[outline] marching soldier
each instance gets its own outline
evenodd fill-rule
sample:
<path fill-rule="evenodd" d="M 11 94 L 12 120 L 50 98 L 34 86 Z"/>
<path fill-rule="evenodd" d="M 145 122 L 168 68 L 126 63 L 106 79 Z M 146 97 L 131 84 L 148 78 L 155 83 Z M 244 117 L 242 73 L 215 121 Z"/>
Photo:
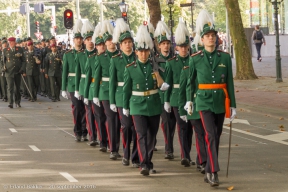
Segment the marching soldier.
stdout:
<path fill-rule="evenodd" d="M 209 183 L 212 186 L 219 186 L 219 181 L 217 172 L 220 171 L 218 160 L 219 143 L 223 127 L 224 117 L 229 118 L 232 122 L 236 115 L 236 104 L 234 92 L 234 88 L 231 58 L 229 54 L 223 52 L 215 49 L 217 32 L 213 23 L 213 20 L 211 16 L 206 10 L 202 10 L 198 15 L 199 21 L 195 25 L 199 27 L 197 32 L 201 36 L 201 40 L 204 45 L 204 49 L 191 56 L 189 62 L 190 74 L 186 90 L 187 92 L 187 101 L 184 107 L 190 115 L 193 110 L 193 97 L 196 93 L 195 103 L 196 101 L 196 111 L 199 111 L 204 129 L 207 148 L 207 163 L 205 169 L 205 176 L 204 181 Z M 198 85 L 198 91 L 195 87 L 197 81 Z"/>
<path fill-rule="evenodd" d="M 165 145 L 165 159 L 174 159 L 174 155 L 173 154 L 174 152 L 173 141 L 175 130 L 176 123 L 176 119 L 173 113 L 169 113 L 164 109 L 167 108 L 167 104 L 168 103 L 164 104 L 164 93 L 165 92 L 159 91 L 159 93 L 161 97 L 161 102 L 163 110 L 162 109 L 161 118 L 162 119 L 161 126 L 164 135 Z M 162 58 L 166 61 L 172 57 L 172 53 L 170 52 L 171 42 L 171 36 L 170 31 L 167 26 L 163 21 L 159 21 L 155 30 L 155 34 L 154 34 L 157 39 L 159 50 L 160 48 L 160 54 L 156 57 Z M 160 74 L 163 79 L 165 79 L 166 72 L 160 71 Z M 162 62 L 158 64 L 160 67 L 165 68 L 166 62 Z"/>
<path fill-rule="evenodd" d="M 24 52 L 25 62 L 25 68 L 23 76 L 27 76 L 29 90 L 32 95 L 32 99 L 30 94 L 29 98 L 29 101 L 33 102 L 37 100 L 37 92 L 39 85 L 39 70 L 41 62 L 41 55 L 36 55 L 35 52 L 32 42 L 28 42 L 27 46 L 28 48 L 28 50 Z"/>
<path fill-rule="evenodd" d="M 136 134 L 134 124 L 131 116 L 125 116 L 123 113 L 123 105 L 124 107 L 123 98 L 124 72 L 126 65 L 136 60 L 136 56 L 133 50 L 133 38 L 131 34 L 129 26 L 125 22 L 122 18 L 116 19 L 116 26 L 113 33 L 113 41 L 110 36 L 110 40 L 105 44 L 111 46 L 111 43 L 119 43 L 122 52 L 112 58 L 110 62 L 110 68 L 109 95 L 110 109 L 116 113 L 118 107 L 118 114 L 120 118 L 121 124 L 122 140 L 124 156 L 122 159 L 122 163 L 125 167 L 129 165 L 130 153 L 130 145 L 133 141 L 133 148 L 131 158 L 133 167 L 138 167 L 139 160 L 137 154 Z M 118 146 L 116 149 L 117 144 L 120 139 L 120 128 L 117 126 L 112 129 L 110 128 L 109 132 L 112 141 L 111 148 L 112 146 L 115 153 L 115 156 L 112 152 L 109 158 L 113 159 L 117 159 L 116 154 L 120 148 Z"/>
<path fill-rule="evenodd" d="M 77 52 L 75 62 L 76 60 L 75 81 L 75 92 L 74 96 L 79 100 L 83 100 L 81 101 L 84 102 L 84 91 L 85 85 L 84 87 L 85 82 L 86 74 L 85 75 L 86 64 L 88 57 L 96 53 L 96 51 L 93 41 L 92 43 L 92 38 L 94 30 L 94 28 L 90 22 L 86 21 L 83 25 L 81 31 L 86 49 L 85 50 L 81 50 Z M 97 137 L 97 133 L 96 129 L 95 120 L 92 107 L 92 102 L 90 101 L 86 101 L 85 99 L 86 122 L 86 123 L 90 137 L 90 141 L 89 145 L 91 146 L 95 146 L 98 144 Z M 88 141 L 88 139 L 83 137 L 84 141 Z"/>
<path fill-rule="evenodd" d="M 2 96 L 1 94 L 3 101 L 7 102 L 8 101 L 7 96 L 7 82 L 5 76 L 5 72 L 3 72 L 3 68 L 2 67 L 4 67 L 3 62 L 3 56 L 2 54 L 4 49 L 7 48 L 7 41 L 8 40 L 4 39 L 2 41 L 2 50 L 0 51 L 1 59 L 0 63 L 1 63 L 1 70 L 2 70 L 0 78 L 1 86 L 1 90 Z"/>
<path fill-rule="evenodd" d="M 45 57 L 44 57 L 45 41 L 47 40 L 43 39 L 41 41 L 40 51 L 41 53 L 41 63 L 39 69 L 40 67 L 40 73 L 39 77 L 40 83 L 39 89 L 40 87 L 40 95 L 42 96 L 46 96 L 45 91 L 46 91 L 45 89 L 46 87 L 45 82 L 46 78 L 45 80 L 45 75 L 44 71 L 45 71 L 44 61 Z"/>
<path fill-rule="evenodd" d="M 45 77 L 47 80 L 49 76 L 50 87 L 51 93 L 51 98 L 52 102 L 56 102 L 56 100 L 60 101 L 60 94 L 62 78 L 62 61 L 60 57 L 60 55 L 57 51 L 57 49 L 56 44 L 52 44 L 50 45 L 52 53 L 51 52 L 46 55 L 45 62 Z"/>
<path fill-rule="evenodd" d="M 83 40 L 81 33 L 82 23 L 83 22 L 79 19 L 74 27 L 74 38 L 73 40 L 74 44 L 74 48 L 66 52 L 63 57 L 63 61 L 62 84 L 62 97 L 63 97 L 67 99 L 69 94 L 72 102 L 72 110 L 74 121 L 74 127 L 75 141 L 79 142 L 81 141 L 81 137 L 86 138 L 88 133 L 86 128 L 85 109 L 84 103 L 80 100 L 74 97 L 75 87 L 75 78 L 76 74 L 75 72 L 76 68 L 76 64 L 75 60 L 77 52 L 82 50 L 82 46 Z"/>
<path fill-rule="evenodd" d="M 3 58 L 2 67 L 2 72 L 5 72 L 6 82 L 7 80 L 8 99 L 9 103 L 8 107 L 13 108 L 13 104 L 15 100 L 16 107 L 21 107 L 20 102 L 21 102 L 20 87 L 21 80 L 21 76 L 24 70 L 24 64 L 25 60 L 22 48 L 20 47 L 16 47 L 15 37 L 10 37 L 9 39 L 8 37 L 9 46 L 3 50 Z M 15 84 L 15 88 L 14 90 L 14 86 Z"/>
<path fill-rule="evenodd" d="M 192 134 L 193 136 L 192 126 L 189 120 L 187 123 L 187 119 L 182 119 L 179 114 L 178 104 L 179 98 L 179 86 L 180 74 L 183 67 L 189 65 L 189 46 L 190 48 L 189 32 L 184 23 L 179 21 L 175 34 L 175 39 L 177 51 L 179 52 L 179 55 L 175 56 L 172 58 L 167 60 L 166 65 L 165 71 L 166 75 L 166 82 L 171 85 L 168 89 L 164 94 L 164 102 L 165 102 L 164 106 L 166 113 L 171 113 L 170 117 L 173 115 L 176 119 L 177 123 L 177 127 L 180 147 L 181 157 L 181 165 L 184 165 L 186 167 L 190 166 L 190 160 L 191 162 L 190 154 L 192 142 Z M 171 136 L 172 141 L 173 140 L 174 132 Z"/>

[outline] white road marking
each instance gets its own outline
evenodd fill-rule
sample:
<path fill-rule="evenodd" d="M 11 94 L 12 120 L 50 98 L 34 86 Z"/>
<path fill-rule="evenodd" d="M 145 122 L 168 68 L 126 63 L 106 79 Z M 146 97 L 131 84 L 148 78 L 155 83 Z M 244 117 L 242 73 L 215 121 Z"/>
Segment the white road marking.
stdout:
<path fill-rule="evenodd" d="M 42 151 L 34 145 L 29 145 L 30 148 L 34 151 Z"/>
<path fill-rule="evenodd" d="M 241 119 L 235 119 L 234 118 L 233 123 L 239 123 L 249 125 L 251 124 L 247 121 L 249 120 Z M 225 124 L 229 124 L 230 122 L 228 118 L 225 118 L 224 123 Z"/>
<path fill-rule="evenodd" d="M 66 131 L 55 125 L 54 126 L 59 129 L 73 137 L 74 137 L 76 136 Z"/>
<path fill-rule="evenodd" d="M 66 172 L 59 172 L 59 174 L 60 174 L 64 177 L 70 182 L 78 182 L 78 180 L 76 180 L 73 176 Z"/>
<path fill-rule="evenodd" d="M 9 128 L 10 131 L 16 133 L 14 132 L 18 132 L 13 128 Z"/>
<path fill-rule="evenodd" d="M 248 140 L 252 142 L 254 142 L 258 144 L 268 145 L 267 144 L 267 143 L 260 142 L 255 140 L 246 138 L 247 137 L 243 137 L 236 135 L 232 134 L 233 137 L 237 137 L 243 139 Z M 222 132 L 225 134 L 229 135 L 229 132 Z"/>

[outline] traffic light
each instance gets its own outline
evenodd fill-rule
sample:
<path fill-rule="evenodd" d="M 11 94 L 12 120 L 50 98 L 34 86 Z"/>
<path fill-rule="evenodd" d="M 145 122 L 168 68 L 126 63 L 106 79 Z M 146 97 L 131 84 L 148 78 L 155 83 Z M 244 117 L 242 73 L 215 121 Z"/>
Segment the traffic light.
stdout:
<path fill-rule="evenodd" d="M 39 31 L 39 22 L 37 21 L 35 22 L 36 30 L 37 31 Z"/>
<path fill-rule="evenodd" d="M 126 23 L 127 21 L 127 12 L 122 12 L 122 18 L 123 18 Z"/>
<path fill-rule="evenodd" d="M 66 9 L 64 12 L 64 26 L 66 29 L 70 29 L 73 28 L 73 11 L 69 9 Z"/>

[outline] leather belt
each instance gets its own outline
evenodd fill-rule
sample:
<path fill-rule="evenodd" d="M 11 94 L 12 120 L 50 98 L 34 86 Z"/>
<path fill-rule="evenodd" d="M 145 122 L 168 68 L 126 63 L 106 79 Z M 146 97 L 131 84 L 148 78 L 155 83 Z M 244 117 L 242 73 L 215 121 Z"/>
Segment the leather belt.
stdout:
<path fill-rule="evenodd" d="M 81 78 L 86 78 L 86 74 L 81 74 Z"/>
<path fill-rule="evenodd" d="M 156 94 L 158 93 L 158 89 L 154 90 L 149 90 L 144 92 L 132 91 L 132 95 L 137 96 L 147 96 L 151 95 Z"/>
<path fill-rule="evenodd" d="M 109 81 L 111 79 L 108 77 L 102 77 L 102 81 Z"/>
<path fill-rule="evenodd" d="M 124 82 L 118 82 L 117 85 L 120 86 L 124 86 Z"/>
<path fill-rule="evenodd" d="M 73 77 L 76 76 L 76 73 L 68 73 L 68 77 L 69 76 Z"/>

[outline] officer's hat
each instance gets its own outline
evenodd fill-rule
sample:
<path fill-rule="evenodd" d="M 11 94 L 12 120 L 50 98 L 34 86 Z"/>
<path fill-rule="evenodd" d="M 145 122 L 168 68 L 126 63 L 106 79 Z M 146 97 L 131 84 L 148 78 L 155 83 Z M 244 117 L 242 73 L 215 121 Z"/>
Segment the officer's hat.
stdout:
<path fill-rule="evenodd" d="M 104 20 L 101 27 L 101 31 L 100 34 L 102 34 L 104 42 L 106 42 L 108 40 L 114 38 L 112 37 L 114 29 L 112 25 L 109 20 L 105 20 L 105 22 Z"/>
<path fill-rule="evenodd" d="M 129 27 L 127 23 L 125 22 L 123 18 L 118 18 L 116 21 L 116 26 L 113 33 L 113 38 L 112 42 L 115 43 L 119 43 L 117 42 L 121 43 L 124 40 L 128 38 L 129 38 L 133 41 L 134 40 Z"/>
<path fill-rule="evenodd" d="M 143 25 L 141 25 L 138 29 L 137 34 L 135 40 L 135 46 L 136 50 L 146 50 L 153 49 L 153 42 L 149 32 L 147 28 L 147 26 Z"/>
<path fill-rule="evenodd" d="M 81 30 L 81 33 L 84 39 L 84 40 L 89 37 L 92 37 L 94 32 L 94 27 L 88 20 L 84 22 Z"/>
<path fill-rule="evenodd" d="M 180 21 L 178 24 L 178 25 L 175 32 L 175 42 L 177 46 L 186 46 L 190 44 L 189 33 L 189 32 L 185 24 L 185 23 Z"/>
<path fill-rule="evenodd" d="M 81 31 L 83 24 L 81 19 L 78 19 L 76 22 L 75 26 L 73 27 L 74 37 L 75 38 L 81 37 L 82 39 Z"/>
<path fill-rule="evenodd" d="M 192 49 L 193 53 L 195 53 L 199 51 L 204 49 L 203 42 L 202 43 L 200 35 L 196 33 L 195 37 L 194 37 L 192 45 Z"/>
<path fill-rule="evenodd" d="M 154 35 L 157 39 L 157 41 L 159 44 L 163 41 L 171 41 L 171 34 L 169 29 L 166 24 L 162 21 L 159 21 L 157 24 Z"/>
<path fill-rule="evenodd" d="M 102 24 L 100 23 L 99 22 L 95 28 L 94 33 L 92 37 L 92 42 L 97 45 L 103 43 L 104 43 L 103 35 L 101 33 Z"/>
<path fill-rule="evenodd" d="M 16 38 L 14 37 L 10 37 L 9 36 L 8 41 L 16 41 Z"/>
<path fill-rule="evenodd" d="M 212 17 L 208 12 L 207 10 L 202 10 L 198 15 L 196 22 L 196 33 L 198 33 L 202 38 L 206 33 L 211 32 L 215 32 L 213 33 L 217 34 L 217 30 L 216 32 L 214 22 Z"/>
<path fill-rule="evenodd" d="M 148 30 L 152 39 L 154 38 L 154 34 L 155 30 L 154 25 L 153 27 L 152 23 L 149 22 L 148 25 Z"/>

